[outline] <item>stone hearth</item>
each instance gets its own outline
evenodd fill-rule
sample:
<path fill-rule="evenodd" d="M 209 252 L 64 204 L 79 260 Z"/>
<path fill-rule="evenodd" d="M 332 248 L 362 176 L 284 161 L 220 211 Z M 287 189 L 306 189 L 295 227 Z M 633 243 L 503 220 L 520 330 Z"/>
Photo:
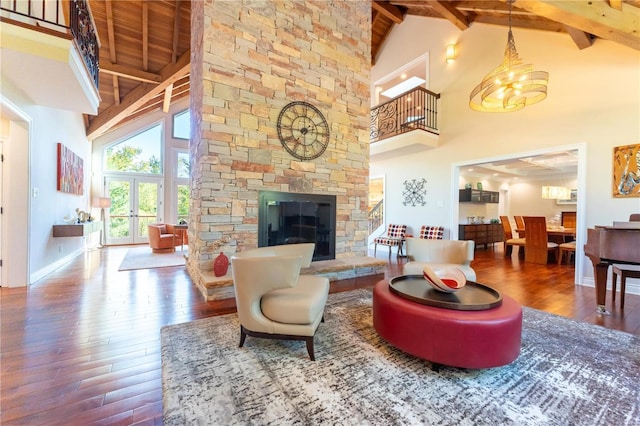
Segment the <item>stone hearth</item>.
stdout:
<path fill-rule="evenodd" d="M 384 274 L 385 266 L 387 262 L 373 257 L 365 256 L 321 261 L 313 262 L 309 268 L 302 268 L 301 274 L 326 276 L 331 282 L 340 280 L 372 275 Z M 233 283 L 231 269 L 228 272 L 225 276 L 219 277 L 215 277 L 212 271 L 201 271 L 195 281 L 198 288 L 207 301 L 220 300 L 234 297 Z"/>

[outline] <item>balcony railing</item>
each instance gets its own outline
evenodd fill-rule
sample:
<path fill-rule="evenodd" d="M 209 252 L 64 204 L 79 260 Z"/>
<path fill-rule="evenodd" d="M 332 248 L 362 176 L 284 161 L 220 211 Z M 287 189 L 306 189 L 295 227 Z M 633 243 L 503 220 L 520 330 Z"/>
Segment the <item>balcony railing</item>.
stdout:
<path fill-rule="evenodd" d="M 384 223 L 384 199 L 378 202 L 369 212 L 368 217 L 368 230 L 370 235 L 380 226 Z"/>
<path fill-rule="evenodd" d="M 370 141 L 375 142 L 393 136 L 419 129 L 435 134 L 439 134 L 437 119 L 437 103 L 440 95 L 420 87 L 418 87 L 395 98 L 371 109 L 370 116 Z"/>
<path fill-rule="evenodd" d="M 34 0 L 0 0 L 0 10 L 4 11 L 3 15 L 35 26 L 52 29 L 65 33 L 71 33 L 77 48 L 96 87 L 98 89 L 99 75 L 99 47 L 97 35 L 88 5 L 86 0 L 68 0 L 69 10 L 68 25 L 65 19 L 63 0 L 54 1 Z"/>

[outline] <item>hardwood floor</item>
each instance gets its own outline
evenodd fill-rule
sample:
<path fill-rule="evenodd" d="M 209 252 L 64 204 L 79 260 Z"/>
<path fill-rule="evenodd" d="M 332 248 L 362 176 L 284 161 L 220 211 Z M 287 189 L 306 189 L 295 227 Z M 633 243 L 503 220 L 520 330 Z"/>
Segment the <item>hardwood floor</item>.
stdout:
<path fill-rule="evenodd" d="M 235 311 L 233 300 L 205 302 L 182 267 L 117 272 L 126 251 L 125 246 L 89 251 L 27 289 L 1 288 L 0 424 L 12 425 L 162 424 L 160 327 Z M 640 335 L 640 296 L 627 294 L 624 311 L 612 305 L 609 293 L 607 307 L 612 315 L 600 316 L 595 313 L 595 292 L 593 288 L 573 285 L 574 270 L 572 266 L 526 264 L 515 255 L 505 259 L 500 249 L 477 249 L 474 264 L 479 280 L 514 298 L 524 305 L 587 322 Z M 333 283 L 332 292 L 372 287 L 380 277 L 364 277 Z M 389 277 L 401 274 L 401 264 L 393 254 L 385 275 Z M 387 259 L 386 253 L 378 253 L 378 258 Z"/>

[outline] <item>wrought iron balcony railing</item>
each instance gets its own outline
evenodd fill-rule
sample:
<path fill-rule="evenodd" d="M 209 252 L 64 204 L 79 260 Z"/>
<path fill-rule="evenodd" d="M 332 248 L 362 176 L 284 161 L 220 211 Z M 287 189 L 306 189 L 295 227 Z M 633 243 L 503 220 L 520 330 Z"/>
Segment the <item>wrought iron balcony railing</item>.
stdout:
<path fill-rule="evenodd" d="M 370 236 L 373 232 L 375 230 L 384 223 L 384 199 L 378 202 L 369 212 L 368 217 L 368 228 L 369 234 Z"/>
<path fill-rule="evenodd" d="M 435 134 L 439 134 L 437 119 L 437 103 L 440 95 L 420 87 L 418 87 L 395 98 L 371 109 L 370 114 L 370 141 L 375 142 L 396 135 L 419 129 Z"/>
<path fill-rule="evenodd" d="M 0 10 L 4 11 L 3 16 L 7 16 L 11 19 L 16 18 L 25 23 L 54 30 L 65 33 L 70 33 L 92 79 L 98 89 L 99 75 L 99 48 L 98 39 L 88 5 L 86 0 L 59 0 L 55 1 L 33 0 L 0 0 Z M 68 3 L 68 17 L 65 12 L 64 1 Z"/>

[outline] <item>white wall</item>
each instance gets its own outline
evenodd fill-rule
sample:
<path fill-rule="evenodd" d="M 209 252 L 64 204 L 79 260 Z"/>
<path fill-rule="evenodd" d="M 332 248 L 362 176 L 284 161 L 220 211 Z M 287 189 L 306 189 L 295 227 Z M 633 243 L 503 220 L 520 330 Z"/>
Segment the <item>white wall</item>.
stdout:
<path fill-rule="evenodd" d="M 613 199 L 612 194 L 612 147 L 640 142 L 640 52 L 608 41 L 598 40 L 590 48 L 579 50 L 568 35 L 515 28 L 513 32 L 520 57 L 537 69 L 548 71 L 550 75 L 547 100 L 513 113 L 483 113 L 471 110 L 468 105 L 469 94 L 485 75 L 501 62 L 507 38 L 507 30 L 503 27 L 475 23 L 463 33 L 446 20 L 408 16 L 389 36 L 372 72 L 372 81 L 376 81 L 396 68 L 425 53 L 430 52 L 430 89 L 441 94 L 439 113 L 440 147 L 425 152 L 371 163 L 371 175 L 386 174 L 387 222 L 406 223 L 414 227 L 419 223 L 456 225 L 458 216 L 452 191 L 458 187 L 457 176 L 452 172 L 453 164 L 528 152 L 560 146 L 585 146 L 585 212 L 581 230 L 586 236 L 586 228 L 628 218 L 629 214 L 640 211 L 640 198 Z M 401 202 L 403 180 L 424 177 L 428 182 L 427 206 L 406 208 Z M 447 65 L 444 59 L 445 45 L 457 42 L 457 61 Z M 587 281 L 593 283 L 591 262 L 582 262 Z"/>
<path fill-rule="evenodd" d="M 66 215 L 75 215 L 76 207 L 86 211 L 89 205 L 90 145 L 86 137 L 82 114 L 39 106 L 35 105 L 9 82 L 2 80 L 2 97 L 25 116 L 28 124 L 11 123 L 19 143 L 13 143 L 13 129 L 9 144 L 7 161 L 14 161 L 6 171 L 6 180 L 17 202 L 7 202 L 13 213 L 20 212 L 9 221 L 3 220 L 3 257 L 8 249 L 21 251 L 26 259 L 28 249 L 28 282 L 32 283 L 83 251 L 87 245 L 91 245 L 90 237 L 52 238 L 53 224 L 60 224 Z M 85 191 L 82 197 L 57 191 L 57 142 L 61 142 L 84 160 L 84 173 Z M 3 286 L 23 286 L 27 283 L 10 279 Z"/>

